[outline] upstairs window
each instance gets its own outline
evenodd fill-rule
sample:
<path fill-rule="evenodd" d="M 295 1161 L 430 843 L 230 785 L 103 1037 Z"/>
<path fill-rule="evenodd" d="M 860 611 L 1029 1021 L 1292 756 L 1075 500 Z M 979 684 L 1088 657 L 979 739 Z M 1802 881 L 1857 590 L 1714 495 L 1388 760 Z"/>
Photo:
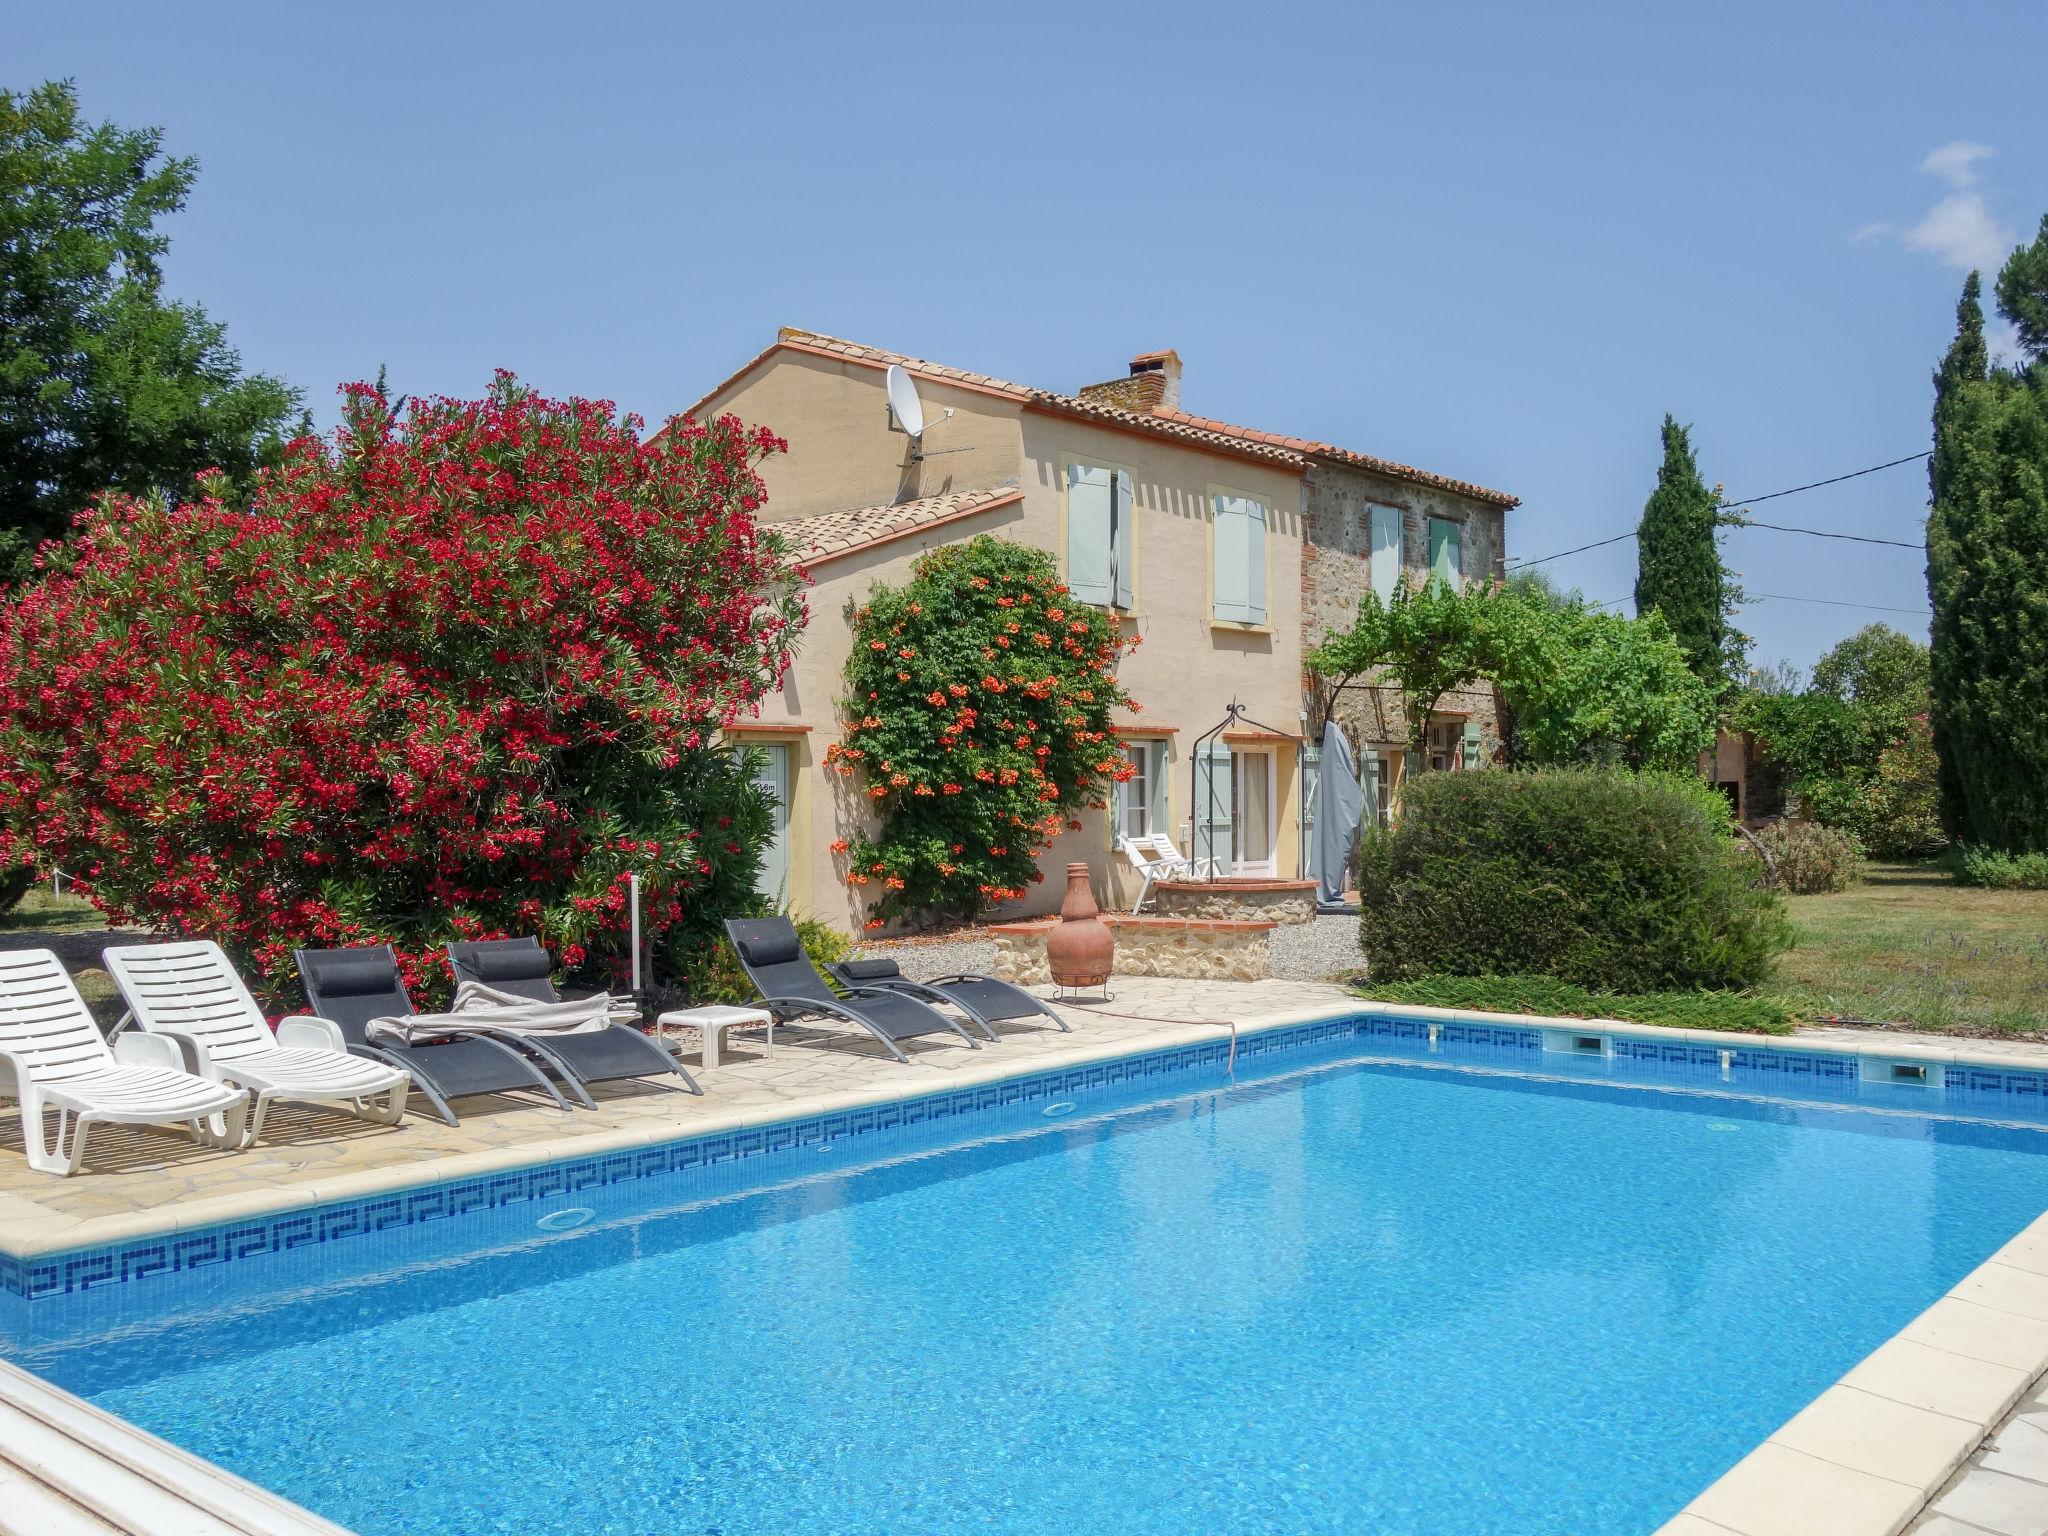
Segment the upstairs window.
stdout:
<path fill-rule="evenodd" d="M 1133 607 L 1133 551 L 1134 499 L 1130 473 L 1096 465 L 1068 464 L 1066 493 L 1067 517 L 1066 583 L 1075 599 L 1092 604 L 1128 610 Z"/>
<path fill-rule="evenodd" d="M 1403 512 L 1397 507 L 1374 505 L 1370 507 L 1370 586 L 1383 605 L 1390 603 L 1401 576 L 1404 559 Z"/>
<path fill-rule="evenodd" d="M 1429 569 L 1432 577 L 1440 578 L 1454 589 L 1460 587 L 1462 575 L 1462 525 L 1449 520 L 1432 518 L 1429 522 Z"/>
<path fill-rule="evenodd" d="M 1216 621 L 1260 625 L 1268 623 L 1268 510 L 1264 503 L 1254 498 L 1219 492 L 1213 496 L 1212 613 Z"/>

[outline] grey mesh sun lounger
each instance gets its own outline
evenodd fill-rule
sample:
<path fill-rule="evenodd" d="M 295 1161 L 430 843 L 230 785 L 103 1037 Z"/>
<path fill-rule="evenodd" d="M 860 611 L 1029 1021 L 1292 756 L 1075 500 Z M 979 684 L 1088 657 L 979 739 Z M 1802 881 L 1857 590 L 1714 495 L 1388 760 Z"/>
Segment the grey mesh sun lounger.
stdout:
<path fill-rule="evenodd" d="M 556 1057 L 578 1084 L 676 1076 L 690 1093 L 701 1094 L 702 1088 L 678 1060 L 637 1030 L 615 1022 L 602 1029 L 528 1037 Z M 470 981 L 541 1004 L 561 1001 L 551 979 L 552 958 L 536 937 L 514 939 L 448 943 L 447 954 L 456 983 Z"/>
<path fill-rule="evenodd" d="M 761 1004 L 779 1023 L 812 1021 L 819 1027 L 841 1026 L 865 1031 L 882 1044 L 897 1061 L 909 1061 L 899 1042 L 926 1034 L 951 1033 L 978 1050 L 981 1044 L 958 1022 L 903 991 L 865 986 L 850 988 L 844 995 L 836 994 L 805 953 L 794 926 L 784 917 L 729 919 L 723 924 L 746 974 L 761 995 Z"/>
<path fill-rule="evenodd" d="M 1045 1018 L 1063 1032 L 1071 1032 L 1070 1026 L 1041 999 L 1009 982 L 978 973 L 955 973 L 919 983 L 903 976 L 897 961 L 885 957 L 840 962 L 827 967 L 835 980 L 850 988 L 865 987 L 893 990 L 934 1003 L 948 1003 L 962 1010 L 992 1041 L 1000 1039 L 994 1026 L 1001 1021 Z"/>
<path fill-rule="evenodd" d="M 417 1044 L 368 1039 L 367 1026 L 374 1019 L 411 1016 L 415 1013 L 389 946 L 371 948 L 294 951 L 311 1013 L 338 1026 L 349 1053 L 404 1068 L 438 1115 L 450 1126 L 459 1123 L 449 1101 L 477 1095 L 539 1090 L 565 1111 L 571 1107 L 532 1056 L 485 1032 L 465 1033 L 462 1037 Z"/>

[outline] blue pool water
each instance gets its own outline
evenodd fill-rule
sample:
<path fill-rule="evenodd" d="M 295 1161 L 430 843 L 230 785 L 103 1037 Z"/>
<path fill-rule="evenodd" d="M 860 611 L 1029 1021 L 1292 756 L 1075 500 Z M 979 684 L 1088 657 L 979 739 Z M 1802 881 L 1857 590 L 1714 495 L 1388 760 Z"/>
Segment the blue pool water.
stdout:
<path fill-rule="evenodd" d="M 584 1230 L 546 1237 L 523 1212 L 518 1243 L 210 1304 L 16 1349 L 22 1361 L 133 1420 L 370 1536 L 386 1533 L 654 1533 L 1301 1532 L 1435 1536 L 1646 1533 L 2048 1205 L 2048 1132 L 1377 1061 L 1341 1060 L 1108 1114 L 1023 1118 L 1011 1134 L 861 1170 L 820 1169 L 771 1190 L 659 1213 L 606 1208 Z"/>

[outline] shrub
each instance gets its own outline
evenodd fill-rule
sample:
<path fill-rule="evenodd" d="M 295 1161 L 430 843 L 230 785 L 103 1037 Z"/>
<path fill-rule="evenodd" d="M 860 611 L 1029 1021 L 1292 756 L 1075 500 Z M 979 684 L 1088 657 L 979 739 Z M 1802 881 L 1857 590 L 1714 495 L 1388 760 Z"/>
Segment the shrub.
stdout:
<path fill-rule="evenodd" d="M 35 870 L 29 865 L 0 866 L 0 916 L 15 908 L 36 882 Z"/>
<path fill-rule="evenodd" d="M 572 971 L 622 947 L 628 876 L 642 876 L 647 935 L 673 963 L 707 943 L 717 920 L 749 900 L 767 823 L 759 794 L 713 734 L 777 686 L 804 610 L 778 542 L 753 521 L 764 494 L 753 464 L 778 441 L 733 420 L 676 424 L 648 444 L 604 402 L 544 400 L 502 376 L 486 399 L 418 401 L 402 420 L 373 387 L 352 386 L 334 440 L 300 439 L 245 507 L 211 493 L 173 508 L 154 500 L 107 497 L 0 621 L 0 856 L 61 865 L 109 915 L 216 938 L 274 999 L 288 998 L 291 947 L 391 943 L 423 1002 L 447 991 L 437 948 L 448 939 L 537 931 Z"/>
<path fill-rule="evenodd" d="M 1998 889 L 2048 890 L 2048 853 L 2011 854 L 1976 846 L 1964 846 L 1955 850 L 1947 863 L 1959 885 Z"/>
<path fill-rule="evenodd" d="M 699 965 L 686 977 L 677 977 L 669 990 L 693 1005 L 711 1004 L 750 1005 L 758 1001 L 760 995 L 745 975 L 729 940 L 720 934 L 706 949 Z M 835 929 L 809 918 L 793 922 L 806 953 L 815 965 L 824 966 L 847 958 L 852 953 L 852 940 Z"/>
<path fill-rule="evenodd" d="M 1726 800 L 1691 776 L 1561 769 L 1424 774 L 1404 785 L 1396 828 L 1368 835 L 1361 854 L 1362 939 L 1375 982 L 1439 975 L 1547 975 L 1605 991 L 1640 992 L 1686 987 L 1746 988 L 1762 980 L 1791 936 L 1779 897 L 1751 886 L 1752 864 L 1735 847 Z"/>
<path fill-rule="evenodd" d="M 1794 1012 L 1782 1001 L 1720 990 L 1667 991 L 1646 993 L 1612 993 L 1595 991 L 1548 976 L 1505 976 L 1501 977 L 1431 977 L 1405 982 L 1376 982 L 1361 989 L 1370 999 L 1455 1009 L 1569 1018 L 1618 1020 L 1678 1028 L 1695 1028 L 1782 1034 L 1790 1030 Z"/>
<path fill-rule="evenodd" d="M 1127 646 L 1110 614 L 1069 598 L 1049 552 L 981 536 L 922 556 L 902 589 L 877 587 L 853 614 L 855 639 L 847 665 L 842 740 L 828 749 L 826 759 L 840 774 L 860 777 L 881 826 L 833 848 L 846 856 L 849 884 L 873 888 L 869 928 L 903 916 L 941 914 L 967 919 L 1043 879 L 1036 858 L 1062 830 L 1080 827 L 1074 813 L 1106 804 L 1106 785 L 1131 773 L 1110 731 L 1113 710 L 1134 705 L 1114 676 L 1114 665 Z"/>
<path fill-rule="evenodd" d="M 1758 836 L 1758 841 L 1769 852 L 1777 886 L 1793 894 L 1817 894 L 1843 891 L 1861 879 L 1861 849 L 1855 837 L 1837 828 L 1814 823 L 1779 823 L 1766 827 Z"/>

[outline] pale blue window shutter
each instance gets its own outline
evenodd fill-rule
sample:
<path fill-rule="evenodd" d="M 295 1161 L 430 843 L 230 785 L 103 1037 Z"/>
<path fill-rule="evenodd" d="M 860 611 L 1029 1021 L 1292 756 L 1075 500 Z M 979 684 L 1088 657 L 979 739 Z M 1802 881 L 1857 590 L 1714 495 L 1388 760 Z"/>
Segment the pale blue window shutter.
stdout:
<path fill-rule="evenodd" d="M 1150 831 L 1156 833 L 1170 831 L 1171 765 L 1166 741 L 1159 741 L 1150 745 L 1150 781 L 1152 788 L 1152 801 Z"/>
<path fill-rule="evenodd" d="M 1193 834 L 1191 856 L 1198 874 L 1209 874 L 1225 869 L 1231 856 L 1232 797 L 1232 751 L 1226 743 L 1211 742 L 1202 746 L 1196 765 L 1195 788 L 1196 804 L 1190 809 Z"/>
<path fill-rule="evenodd" d="M 1402 559 L 1403 529 L 1403 514 L 1399 508 L 1375 505 L 1370 508 L 1370 573 L 1372 589 L 1383 604 L 1390 603 L 1400 578 Z"/>
<path fill-rule="evenodd" d="M 1214 499 L 1213 544 L 1213 615 L 1219 621 L 1261 624 L 1267 622 L 1267 512 L 1263 504 L 1251 499 L 1218 494 Z"/>
<path fill-rule="evenodd" d="M 1134 606 L 1133 597 L 1135 502 L 1131 477 L 1127 472 L 1119 470 L 1114 476 L 1113 535 L 1115 606 L 1128 610 Z"/>
<path fill-rule="evenodd" d="M 1429 557 L 1431 574 L 1454 588 L 1458 587 L 1462 572 L 1462 529 L 1457 523 L 1431 518 L 1429 526 Z"/>
<path fill-rule="evenodd" d="M 1480 725 L 1469 719 L 1464 723 L 1461 757 L 1461 767 L 1468 770 L 1482 767 L 1482 739 Z"/>
<path fill-rule="evenodd" d="M 1067 586 L 1078 601 L 1107 606 L 1112 599 L 1111 547 L 1112 517 L 1112 479 L 1109 471 L 1092 466 L 1068 465 L 1067 474 Z"/>

